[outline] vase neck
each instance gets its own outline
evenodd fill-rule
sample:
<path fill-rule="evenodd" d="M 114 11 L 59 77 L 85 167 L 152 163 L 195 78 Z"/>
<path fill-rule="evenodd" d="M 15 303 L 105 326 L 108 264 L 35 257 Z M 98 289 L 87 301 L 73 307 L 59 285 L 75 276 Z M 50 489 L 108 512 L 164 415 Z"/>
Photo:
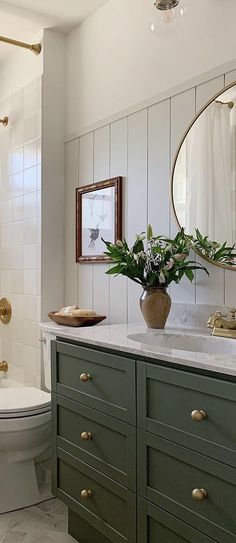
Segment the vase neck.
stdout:
<path fill-rule="evenodd" d="M 156 286 L 152 287 L 148 286 L 143 286 L 144 291 L 153 291 L 160 290 L 166 292 L 166 288 L 165 286 L 161 287 L 163 286 Z"/>

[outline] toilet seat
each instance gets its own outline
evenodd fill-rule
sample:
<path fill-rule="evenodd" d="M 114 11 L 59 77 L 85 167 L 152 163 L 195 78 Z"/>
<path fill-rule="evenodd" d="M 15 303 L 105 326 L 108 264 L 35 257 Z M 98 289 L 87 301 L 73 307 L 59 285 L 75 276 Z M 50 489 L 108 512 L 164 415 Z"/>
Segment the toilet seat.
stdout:
<path fill-rule="evenodd" d="M 20 387 L 18 388 L 6 388 L 0 389 L 0 419 L 4 419 L 28 417 L 34 415 L 39 415 L 50 411 L 51 407 L 51 394 L 38 389 L 34 387 Z"/>

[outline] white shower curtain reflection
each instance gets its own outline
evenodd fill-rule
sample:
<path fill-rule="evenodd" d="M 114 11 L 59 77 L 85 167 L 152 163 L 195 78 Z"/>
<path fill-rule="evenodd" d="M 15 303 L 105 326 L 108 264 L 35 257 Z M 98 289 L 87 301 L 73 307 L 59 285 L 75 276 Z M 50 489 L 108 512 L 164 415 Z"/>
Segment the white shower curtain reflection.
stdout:
<path fill-rule="evenodd" d="M 194 130 L 190 130 L 187 140 L 186 167 L 187 172 L 186 197 L 187 201 L 186 212 L 186 231 L 193 233 L 196 225 L 203 235 L 208 235 L 210 239 L 222 242 L 227 241 L 230 245 L 235 242 L 233 218 L 235 214 L 235 208 L 232 213 L 233 200 L 232 195 L 232 169 L 230 110 L 228 106 L 213 102 L 198 119 L 194 126 Z"/>

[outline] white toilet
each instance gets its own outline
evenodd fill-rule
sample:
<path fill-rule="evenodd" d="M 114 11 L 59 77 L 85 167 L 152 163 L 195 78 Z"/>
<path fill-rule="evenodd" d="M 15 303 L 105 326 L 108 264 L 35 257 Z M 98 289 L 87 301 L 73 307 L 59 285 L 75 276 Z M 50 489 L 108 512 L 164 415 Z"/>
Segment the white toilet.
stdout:
<path fill-rule="evenodd" d="M 47 497 L 41 494 L 36 474 L 36 463 L 50 457 L 51 411 L 51 394 L 32 387 L 20 387 L 18 388 L 4 388 L 0 390 L 0 513 L 10 511 L 32 505 L 41 501 Z"/>

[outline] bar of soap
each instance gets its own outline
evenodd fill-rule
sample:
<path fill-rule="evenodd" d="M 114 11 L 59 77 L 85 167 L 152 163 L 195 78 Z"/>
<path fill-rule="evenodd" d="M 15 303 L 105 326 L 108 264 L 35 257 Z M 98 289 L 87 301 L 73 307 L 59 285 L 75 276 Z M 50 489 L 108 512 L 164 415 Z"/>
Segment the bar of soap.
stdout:
<path fill-rule="evenodd" d="M 96 312 L 94 310 L 86 309 L 74 309 L 71 314 L 71 316 L 76 317 L 92 317 L 97 316 Z"/>

